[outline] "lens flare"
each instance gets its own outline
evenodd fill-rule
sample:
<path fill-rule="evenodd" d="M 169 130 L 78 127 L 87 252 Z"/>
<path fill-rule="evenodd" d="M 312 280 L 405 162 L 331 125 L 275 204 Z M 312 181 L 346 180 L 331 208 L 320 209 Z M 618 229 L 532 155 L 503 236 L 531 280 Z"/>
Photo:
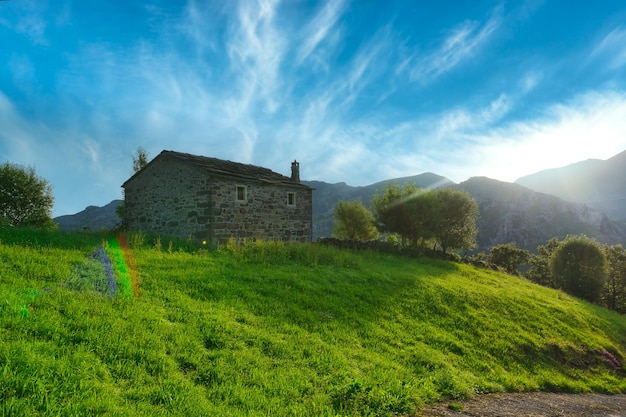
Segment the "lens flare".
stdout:
<path fill-rule="evenodd" d="M 112 262 L 115 266 L 115 268 L 119 274 L 118 290 L 121 295 L 128 298 L 137 297 L 140 295 L 140 289 L 139 276 L 136 265 L 126 238 L 123 234 L 118 234 L 116 238 L 109 239 L 109 247 L 113 257 Z"/>

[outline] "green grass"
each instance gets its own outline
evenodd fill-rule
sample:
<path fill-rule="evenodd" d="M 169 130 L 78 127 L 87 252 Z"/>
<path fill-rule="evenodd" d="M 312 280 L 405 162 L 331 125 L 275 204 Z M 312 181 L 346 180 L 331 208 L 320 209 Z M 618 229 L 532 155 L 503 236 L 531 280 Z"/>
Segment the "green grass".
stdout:
<path fill-rule="evenodd" d="M 439 260 L 343 250 L 315 245 L 284 245 L 277 243 L 250 243 L 241 248 L 231 244 L 216 251 L 187 251 L 183 243 L 148 244 L 144 237 L 129 236 L 140 283 L 140 296 L 128 291 L 115 295 L 103 290 L 105 269 L 92 255 L 97 246 L 105 245 L 120 283 L 126 267 L 117 254 L 111 236 L 0 230 L 0 415 L 239 416 L 277 415 L 310 416 L 404 415 L 414 413 L 428 403 L 445 400 L 452 402 L 481 393 L 509 391 L 626 392 L 626 318 L 558 292 L 503 274 Z"/>

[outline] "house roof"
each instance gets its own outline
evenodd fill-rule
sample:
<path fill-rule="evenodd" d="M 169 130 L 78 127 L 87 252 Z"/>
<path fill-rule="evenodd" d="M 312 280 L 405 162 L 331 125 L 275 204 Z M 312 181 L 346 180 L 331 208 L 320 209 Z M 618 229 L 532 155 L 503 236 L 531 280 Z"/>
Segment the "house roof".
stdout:
<path fill-rule="evenodd" d="M 252 180 L 275 184 L 281 184 L 311 188 L 294 180 L 289 177 L 274 172 L 269 169 L 253 165 L 240 163 L 214 158 L 164 150 L 147 165 L 151 165 L 156 161 L 163 158 L 173 158 L 206 171 L 213 174 L 247 180 Z M 136 176 L 142 173 L 142 169 L 125 182 L 122 186 L 123 187 Z"/>

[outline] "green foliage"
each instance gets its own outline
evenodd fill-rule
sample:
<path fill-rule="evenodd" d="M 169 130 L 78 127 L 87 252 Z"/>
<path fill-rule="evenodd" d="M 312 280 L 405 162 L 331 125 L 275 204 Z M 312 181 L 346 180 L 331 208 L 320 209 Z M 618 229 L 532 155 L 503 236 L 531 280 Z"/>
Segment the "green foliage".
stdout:
<path fill-rule="evenodd" d="M 430 207 L 432 211 L 431 217 L 433 221 L 431 228 L 434 238 L 442 249 L 445 254 L 449 248 L 460 249 L 470 249 L 476 246 L 476 237 L 478 230 L 476 226 L 476 222 L 478 215 L 478 206 L 468 193 L 452 188 L 441 188 L 430 193 L 433 203 Z"/>
<path fill-rule="evenodd" d="M 33 168 L 25 168 L 8 162 L 0 165 L 0 226 L 19 227 L 35 227 L 53 230 L 56 226 L 51 216 L 54 200 L 51 187 L 46 180 L 37 176 Z"/>
<path fill-rule="evenodd" d="M 498 266 L 508 273 L 517 275 L 519 266 L 529 261 L 530 255 L 528 251 L 517 247 L 515 243 L 508 243 L 506 244 L 501 244 L 493 246 L 490 250 L 486 260 L 491 264 Z"/>
<path fill-rule="evenodd" d="M 601 247 L 595 240 L 583 235 L 567 237 L 557 248 L 552 255 L 550 265 L 555 287 L 562 289 L 569 294 L 594 302 L 599 299 L 604 284 L 606 272 L 606 261 Z"/>
<path fill-rule="evenodd" d="M 382 232 L 396 233 L 401 236 L 405 245 L 432 240 L 446 253 L 448 249 L 470 249 L 474 247 L 477 233 L 476 221 L 478 214 L 478 207 L 476 202 L 465 192 L 451 188 L 446 188 L 429 191 L 422 190 L 409 183 L 402 188 L 398 185 L 386 185 L 382 194 L 376 194 L 372 201 L 376 216 L 376 220 Z"/>
<path fill-rule="evenodd" d="M 373 214 L 359 201 L 344 201 L 340 200 L 335 208 L 334 213 L 336 221 L 333 235 L 337 238 L 342 239 L 368 241 L 378 238 L 378 232 L 376 228 Z"/>
<path fill-rule="evenodd" d="M 606 266 L 604 283 L 600 282 L 602 274 L 596 275 L 592 281 L 584 285 L 601 286 L 601 292 L 598 300 L 598 293 L 593 295 L 595 301 L 608 308 L 626 314 L 626 253 L 621 245 L 603 245 L 602 251 L 606 260 Z M 556 238 L 552 238 L 544 245 L 539 246 L 536 254 L 531 255 L 529 262 L 531 266 L 525 277 L 538 284 L 554 288 L 555 284 L 551 268 L 553 255 L 563 243 Z M 596 241 L 590 238 L 578 236 L 586 242 L 590 242 L 594 246 L 600 247 Z M 586 290 L 583 284 L 577 286 L 581 292 Z M 578 276 L 574 273 L 572 277 Z M 581 267 L 587 264 L 583 263 Z"/>
<path fill-rule="evenodd" d="M 621 245 L 615 245 L 613 246 L 605 245 L 603 249 L 607 260 L 607 272 L 605 285 L 602 294 L 602 303 L 608 308 L 626 315 L 626 253 Z"/>
<path fill-rule="evenodd" d="M 607 310 L 505 274 L 428 258 L 414 259 L 376 252 L 343 250 L 327 246 L 246 241 L 227 245 L 213 251 L 157 247 L 149 236 L 128 237 L 142 281 L 141 297 L 115 296 L 99 292 L 89 275 L 103 273 L 90 254 L 111 236 L 31 232 L 21 237 L 15 229 L 0 232 L 0 415 L 225 416 L 280 415 L 317 416 L 373 416 L 418 415 L 420 406 L 436 401 L 454 401 L 480 393 L 508 391 L 556 390 L 572 392 L 626 392 L 624 358 L 626 354 L 626 319 Z"/>
<path fill-rule="evenodd" d="M 148 158 L 148 154 L 146 150 L 142 147 L 138 147 L 136 151 L 136 155 L 134 156 L 133 157 L 133 170 L 135 173 L 139 171 L 145 167 L 148 163 L 149 162 Z"/>
<path fill-rule="evenodd" d="M 120 220 L 124 221 L 126 217 L 125 202 L 124 200 L 120 205 L 117 206 L 115 211 L 117 216 Z"/>
<path fill-rule="evenodd" d="M 551 239 L 544 245 L 538 246 L 536 254 L 530 255 L 529 262 L 531 267 L 526 274 L 526 278 L 538 284 L 548 287 L 553 287 L 554 283 L 550 266 L 552 255 L 561 243 L 557 237 Z"/>
<path fill-rule="evenodd" d="M 373 197 L 372 202 L 375 214 L 375 221 L 382 232 L 395 233 L 401 237 L 405 245 L 415 243 L 421 238 L 425 236 L 426 231 L 421 228 L 421 223 L 416 220 L 427 214 L 422 211 L 420 205 L 416 200 L 423 191 L 411 183 L 407 183 L 402 187 L 397 184 L 386 184 L 382 193 L 378 193 Z"/>

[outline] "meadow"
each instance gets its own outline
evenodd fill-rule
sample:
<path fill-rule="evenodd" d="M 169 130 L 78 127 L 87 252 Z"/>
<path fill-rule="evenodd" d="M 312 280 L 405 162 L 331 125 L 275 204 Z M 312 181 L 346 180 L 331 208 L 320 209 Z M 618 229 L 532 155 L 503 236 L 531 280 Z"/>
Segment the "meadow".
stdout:
<path fill-rule="evenodd" d="M 371 251 L 354 251 L 313 244 L 287 245 L 275 242 L 230 243 L 213 251 L 136 234 L 120 238 L 106 234 L 42 232 L 0 229 L 0 415 L 218 416 L 366 416 L 419 415 L 419 409 L 436 401 L 454 401 L 483 393 L 532 391 L 626 393 L 626 317 L 513 276 L 448 261 Z"/>

